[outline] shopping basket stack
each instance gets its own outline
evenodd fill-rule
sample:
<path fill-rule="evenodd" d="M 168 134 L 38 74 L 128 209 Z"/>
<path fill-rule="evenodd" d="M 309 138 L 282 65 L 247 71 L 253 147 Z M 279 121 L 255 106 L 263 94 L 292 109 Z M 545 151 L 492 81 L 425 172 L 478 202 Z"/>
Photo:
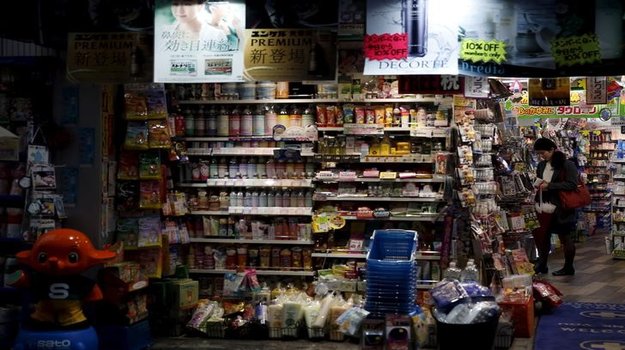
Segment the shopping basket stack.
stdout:
<path fill-rule="evenodd" d="M 417 263 L 415 258 L 417 247 L 417 232 L 408 230 L 375 230 L 372 236 L 367 259 L 367 284 L 365 309 L 370 312 L 370 317 L 383 317 L 387 314 L 413 314 L 416 310 L 415 298 L 417 291 Z"/>

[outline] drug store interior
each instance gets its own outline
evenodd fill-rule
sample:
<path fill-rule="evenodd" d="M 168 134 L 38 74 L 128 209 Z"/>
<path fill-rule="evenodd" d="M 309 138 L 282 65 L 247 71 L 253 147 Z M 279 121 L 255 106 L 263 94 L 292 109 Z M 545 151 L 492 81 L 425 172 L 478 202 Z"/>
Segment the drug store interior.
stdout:
<path fill-rule="evenodd" d="M 0 309 L 0 346 L 10 348 L 28 327 L 32 292 L 12 285 L 14 273 L 25 268 L 15 253 L 30 249 L 51 230 L 69 228 L 84 232 L 96 248 L 117 253 L 115 257 L 87 274 L 102 291 L 100 300 L 82 305 L 101 349 L 142 349 L 158 345 L 162 338 L 185 338 L 188 342 L 245 340 L 322 342 L 371 349 L 456 349 L 473 333 L 477 348 L 510 348 L 516 338 L 533 338 L 538 315 L 565 302 L 554 281 L 541 280 L 534 272 L 537 250 L 532 233 L 541 226 L 535 207 L 536 140 L 547 136 L 578 166 L 592 203 L 577 210 L 576 241 L 581 245 L 587 237 L 605 236 L 605 254 L 614 259 L 625 259 L 625 104 L 623 3 L 603 0 L 582 4 L 554 1 L 490 1 L 364 0 L 254 1 L 89 1 L 89 8 L 74 1 L 34 1 L 10 5 L 18 13 L 57 13 L 53 19 L 38 18 L 34 23 L 5 18 L 14 28 L 3 33 L 0 66 L 0 259 L 3 269 Z M 50 332 L 72 333 L 73 327 L 59 327 Z M 189 16 L 202 26 L 194 32 Z M 554 235 L 551 250 L 561 249 Z"/>

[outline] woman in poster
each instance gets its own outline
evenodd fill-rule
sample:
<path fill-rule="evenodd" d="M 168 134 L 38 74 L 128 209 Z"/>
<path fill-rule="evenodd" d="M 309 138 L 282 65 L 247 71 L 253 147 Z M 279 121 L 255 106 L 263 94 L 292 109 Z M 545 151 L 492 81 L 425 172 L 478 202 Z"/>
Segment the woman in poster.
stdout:
<path fill-rule="evenodd" d="M 164 27 L 164 32 L 169 32 L 170 39 L 175 39 L 189 41 L 199 41 L 202 43 L 209 43 L 211 47 L 216 49 L 210 51 L 227 51 L 222 49 L 227 42 L 227 37 L 223 30 L 210 24 L 212 20 L 210 14 L 207 10 L 204 0 L 173 0 L 171 3 L 171 13 L 175 21 L 165 29 Z"/>

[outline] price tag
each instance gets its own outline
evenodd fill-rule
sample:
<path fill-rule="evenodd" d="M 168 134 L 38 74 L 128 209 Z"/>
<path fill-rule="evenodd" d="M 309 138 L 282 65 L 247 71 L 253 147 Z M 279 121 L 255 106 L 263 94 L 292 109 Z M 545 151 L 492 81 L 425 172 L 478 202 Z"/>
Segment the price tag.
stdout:
<path fill-rule="evenodd" d="M 234 186 L 236 186 L 240 187 L 245 185 L 243 179 L 238 179 L 234 181 Z"/>
<path fill-rule="evenodd" d="M 207 186 L 211 187 L 212 186 L 216 186 L 217 181 L 215 180 L 207 179 L 206 182 Z"/>
<path fill-rule="evenodd" d="M 234 180 L 230 180 L 225 182 L 225 186 L 229 186 L 230 187 L 235 185 L 235 181 Z"/>
<path fill-rule="evenodd" d="M 431 138 L 432 136 L 432 129 L 426 128 L 413 128 L 412 130 L 411 128 L 410 135 L 412 137 L 422 137 Z"/>
<path fill-rule="evenodd" d="M 225 186 L 225 182 L 227 181 L 224 180 L 216 180 L 215 183 L 216 186 Z"/>
<path fill-rule="evenodd" d="M 339 179 L 344 180 L 354 180 L 358 177 L 357 176 L 355 171 L 343 171 L 339 172 Z"/>
<path fill-rule="evenodd" d="M 363 240 L 355 239 L 350 239 L 349 244 L 349 251 L 357 251 L 359 252 L 363 250 L 363 246 L 364 242 Z"/>
<path fill-rule="evenodd" d="M 386 171 L 384 172 L 380 172 L 380 174 L 379 178 L 383 180 L 393 180 L 397 178 L 397 172 Z"/>
<path fill-rule="evenodd" d="M 432 133 L 432 137 L 447 137 L 449 134 L 449 129 L 448 129 L 436 128 L 438 129 L 434 129 Z"/>

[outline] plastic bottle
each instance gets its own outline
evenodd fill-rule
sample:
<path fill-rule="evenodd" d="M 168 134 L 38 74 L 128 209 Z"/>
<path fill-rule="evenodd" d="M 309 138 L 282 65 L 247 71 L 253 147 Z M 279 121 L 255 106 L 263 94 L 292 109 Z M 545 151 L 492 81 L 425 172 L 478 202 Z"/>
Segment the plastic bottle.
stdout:
<path fill-rule="evenodd" d="M 281 192 L 277 191 L 275 194 L 275 206 L 278 207 L 283 207 L 283 196 Z"/>
<path fill-rule="evenodd" d="M 242 158 L 238 166 L 238 168 L 239 176 L 244 179 L 248 178 L 249 176 L 247 171 L 248 169 L 248 162 L 247 158 Z"/>
<path fill-rule="evenodd" d="M 214 105 L 211 105 L 211 106 L 208 111 L 206 117 L 206 132 L 207 136 L 216 136 L 217 134 L 217 112 Z"/>
<path fill-rule="evenodd" d="M 200 107 L 197 112 L 195 118 L 194 124 L 195 132 L 195 136 L 204 136 L 205 134 L 206 125 L 206 121 L 204 117 L 204 111 L 203 107 Z"/>
<path fill-rule="evenodd" d="M 253 191 L 251 197 L 251 207 L 255 208 L 258 207 L 259 207 L 259 194 L 257 191 Z"/>
<path fill-rule="evenodd" d="M 217 136 L 227 137 L 229 134 L 229 117 L 226 108 L 222 105 L 219 110 L 217 117 Z"/>
<path fill-rule="evenodd" d="M 243 207 L 249 208 L 252 207 L 252 194 L 250 191 L 246 191 L 244 196 L 243 199 Z"/>
<path fill-rule="evenodd" d="M 195 134 L 195 122 L 192 113 L 190 109 L 186 109 L 184 112 L 185 130 L 185 135 L 188 136 L 194 136 Z"/>
<path fill-rule="evenodd" d="M 239 207 L 243 207 L 244 205 L 244 193 L 241 191 L 240 190 L 237 194 L 237 206 Z"/>
<path fill-rule="evenodd" d="M 303 110 L 302 117 L 302 127 L 306 128 L 307 126 L 316 124 L 315 123 L 314 111 L 314 108 L 310 105 Z"/>
<path fill-rule="evenodd" d="M 312 193 L 311 191 L 307 191 L 305 195 L 305 200 L 304 198 L 305 203 L 305 207 L 312 207 L 313 205 Z"/>
<path fill-rule="evenodd" d="M 269 136 L 273 135 L 273 129 L 274 127 L 277 123 L 277 116 L 273 106 L 268 106 L 267 108 L 266 106 L 265 119 L 265 124 L 264 135 Z"/>
<path fill-rule="evenodd" d="M 459 280 L 461 276 L 461 270 L 456 266 L 456 262 L 452 260 L 449 264 L 448 268 L 445 270 L 444 275 L 444 279 L 451 280 Z"/>
<path fill-rule="evenodd" d="M 267 194 L 267 207 L 274 207 L 276 206 L 275 201 L 275 195 L 273 191 L 269 191 Z"/>
<path fill-rule="evenodd" d="M 258 158 L 258 160 L 256 164 L 256 170 L 257 178 L 261 179 L 266 178 L 267 178 L 266 168 L 266 164 L 264 158 Z"/>
<path fill-rule="evenodd" d="M 253 113 L 253 132 L 252 132 L 254 136 L 264 136 L 265 134 L 265 115 L 262 110 L 259 106 L 256 106 L 256 107 Z"/>
<path fill-rule="evenodd" d="M 235 107 L 232 111 L 229 117 L 229 136 L 232 137 L 239 137 L 241 133 L 241 117 L 238 109 L 235 105 Z"/>
<path fill-rule="evenodd" d="M 213 157 L 210 162 L 209 169 L 209 177 L 213 179 L 219 178 L 219 169 L 217 161 L 217 158 Z"/>
<path fill-rule="evenodd" d="M 243 109 L 243 113 L 241 117 L 241 128 L 240 132 L 241 136 L 252 136 L 253 134 L 253 115 L 248 105 Z"/>
<path fill-rule="evenodd" d="M 237 205 L 237 195 L 236 191 L 232 190 L 230 193 L 229 203 L 231 207 L 236 207 Z"/>
<path fill-rule="evenodd" d="M 267 207 L 267 192 L 263 190 L 259 193 L 258 206 L 259 207 Z"/>
<path fill-rule="evenodd" d="M 279 111 L 277 118 L 277 124 L 283 125 L 283 126 L 288 128 L 290 124 L 290 119 L 288 111 L 286 106 L 282 105 Z"/>
<path fill-rule="evenodd" d="M 251 179 L 253 178 L 257 178 L 257 160 L 254 158 L 250 158 L 247 164 L 247 177 Z"/>
<path fill-rule="evenodd" d="M 231 158 L 229 163 L 228 172 L 228 178 L 232 179 L 237 178 L 239 169 L 238 164 L 236 158 Z"/>
<path fill-rule="evenodd" d="M 273 179 L 277 178 L 276 174 L 276 170 L 275 161 L 272 159 L 270 159 L 266 164 L 266 174 L 268 179 Z"/>
<path fill-rule="evenodd" d="M 467 264 L 461 273 L 460 280 L 462 282 L 468 282 L 472 281 L 475 282 L 479 282 L 479 272 L 472 259 L 467 262 Z"/>

